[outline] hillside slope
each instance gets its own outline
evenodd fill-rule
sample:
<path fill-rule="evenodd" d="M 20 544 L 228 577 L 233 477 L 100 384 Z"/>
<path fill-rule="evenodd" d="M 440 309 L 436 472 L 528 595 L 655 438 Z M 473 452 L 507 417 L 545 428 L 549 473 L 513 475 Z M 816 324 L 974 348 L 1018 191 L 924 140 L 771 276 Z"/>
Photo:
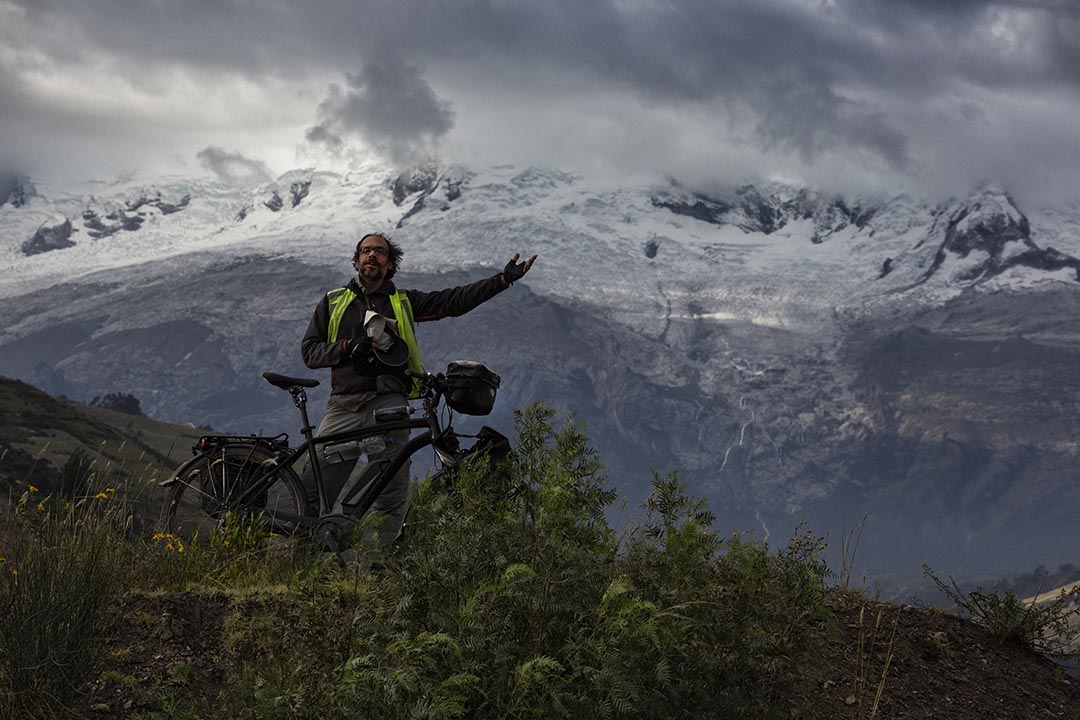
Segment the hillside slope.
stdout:
<path fill-rule="evenodd" d="M 15 495 L 19 495 L 32 485 L 45 495 L 64 491 L 65 466 L 73 456 L 82 457 L 68 471 L 68 483 L 96 474 L 94 485 L 112 484 L 132 486 L 131 480 L 139 480 L 150 498 L 157 497 L 152 484 L 187 458 L 191 446 L 203 431 L 194 428 L 174 425 L 147 418 L 55 398 L 23 382 L 0 376 L 0 509 Z"/>
<path fill-rule="evenodd" d="M 215 717 L 399 717 L 429 706 L 453 689 L 460 709 L 480 709 L 497 692 L 515 699 L 517 680 L 540 668 L 537 687 L 559 687 L 564 695 L 525 697 L 523 706 L 549 718 L 565 696 L 589 706 L 601 692 L 622 700 L 626 717 L 653 701 L 651 717 L 700 717 L 704 703 L 727 700 L 743 708 L 768 707 L 769 713 L 742 717 L 804 718 L 1076 718 L 1080 694 L 1078 681 L 1032 652 L 997 641 L 969 622 L 935 611 L 873 602 L 862 595 L 825 590 L 824 544 L 808 533 L 777 550 L 710 530 L 713 518 L 672 479 L 656 478 L 644 518 L 617 541 L 602 512 L 617 496 L 605 490 L 599 462 L 577 427 L 531 432 L 526 417 L 506 476 L 491 476 L 482 467 L 463 473 L 450 496 L 428 484 L 414 496 L 412 530 L 377 573 L 360 566 L 339 567 L 320 554 L 289 556 L 275 540 L 259 549 L 256 535 L 226 534 L 224 542 L 175 547 L 172 536 L 144 536 L 138 544 L 120 533 L 103 535 L 124 561 L 97 568 L 117 581 L 100 606 L 103 621 L 86 687 L 79 685 L 77 715 L 132 718 Z M 59 446 L 86 448 L 101 438 L 101 458 L 149 486 L 172 453 L 162 449 L 196 432 L 55 400 L 22 384 L 3 381 L 5 444 L 23 454 L 53 438 Z M 66 555 L 51 543 L 35 555 L 33 543 L 7 554 L 0 589 L 17 599 L 67 573 L 82 563 L 53 563 Z M 65 593 L 51 593 L 53 615 L 27 602 L 0 619 L 0 640 L 11 639 L 10 628 L 68 627 Z M 128 464 L 128 442 L 104 450 L 127 431 L 140 457 Z M 63 522 L 63 515 L 43 511 L 26 522 Z M 356 713 L 379 701 L 390 713 Z M 679 707 L 696 694 L 698 712 Z M 68 557 L 82 549 L 71 533 Z M 386 686 L 400 695 L 382 698 Z M 33 698 L 29 685 L 15 690 Z"/>

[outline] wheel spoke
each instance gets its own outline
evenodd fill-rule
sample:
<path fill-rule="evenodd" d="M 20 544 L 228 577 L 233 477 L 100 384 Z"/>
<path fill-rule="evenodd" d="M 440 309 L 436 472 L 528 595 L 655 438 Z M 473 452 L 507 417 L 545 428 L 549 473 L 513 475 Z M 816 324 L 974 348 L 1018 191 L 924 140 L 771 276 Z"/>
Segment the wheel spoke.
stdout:
<path fill-rule="evenodd" d="M 232 512 L 245 521 L 261 516 L 265 521 L 265 529 L 280 534 L 290 534 L 303 526 L 293 521 L 277 523 L 278 513 L 302 516 L 310 514 L 309 504 L 300 479 L 290 469 L 267 467 L 274 457 L 271 453 L 247 446 L 225 446 L 215 456 L 193 466 L 183 475 L 177 477 L 170 490 L 169 500 L 166 505 L 166 523 L 168 530 L 190 539 L 196 534 L 206 539 L 212 530 L 221 526 L 227 514 Z M 260 487 L 241 505 L 240 500 L 257 481 Z"/>

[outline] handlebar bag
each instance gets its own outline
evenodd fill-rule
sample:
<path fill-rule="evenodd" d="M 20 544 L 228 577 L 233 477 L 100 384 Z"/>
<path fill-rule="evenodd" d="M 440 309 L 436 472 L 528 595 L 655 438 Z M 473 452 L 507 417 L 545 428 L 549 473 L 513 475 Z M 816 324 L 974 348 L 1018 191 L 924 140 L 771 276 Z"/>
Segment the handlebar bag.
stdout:
<path fill-rule="evenodd" d="M 481 363 L 466 361 L 456 361 L 449 364 L 446 373 L 447 389 L 446 398 L 447 404 L 455 411 L 469 415 L 488 415 L 493 407 L 501 378 Z"/>

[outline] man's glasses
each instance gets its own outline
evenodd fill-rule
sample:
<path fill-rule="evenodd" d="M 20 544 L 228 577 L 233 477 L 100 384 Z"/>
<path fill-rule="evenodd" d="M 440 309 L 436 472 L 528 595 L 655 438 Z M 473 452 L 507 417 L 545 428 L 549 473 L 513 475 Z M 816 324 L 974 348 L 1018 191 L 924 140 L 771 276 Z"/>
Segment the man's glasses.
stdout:
<path fill-rule="evenodd" d="M 377 246 L 360 247 L 357 253 L 361 256 L 373 254 L 379 257 L 384 257 L 388 255 L 388 251 L 385 247 Z"/>

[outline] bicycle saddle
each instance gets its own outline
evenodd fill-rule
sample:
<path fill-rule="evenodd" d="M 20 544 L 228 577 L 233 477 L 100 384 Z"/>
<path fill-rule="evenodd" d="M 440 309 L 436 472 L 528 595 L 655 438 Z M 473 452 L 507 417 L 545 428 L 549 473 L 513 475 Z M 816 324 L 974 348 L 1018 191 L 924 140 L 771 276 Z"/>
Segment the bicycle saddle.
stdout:
<path fill-rule="evenodd" d="M 286 376 L 271 372 L 266 372 L 262 375 L 269 383 L 281 389 L 286 390 L 296 387 L 305 387 L 310 388 L 318 386 L 320 384 L 318 380 L 303 378 L 298 378 Z"/>

